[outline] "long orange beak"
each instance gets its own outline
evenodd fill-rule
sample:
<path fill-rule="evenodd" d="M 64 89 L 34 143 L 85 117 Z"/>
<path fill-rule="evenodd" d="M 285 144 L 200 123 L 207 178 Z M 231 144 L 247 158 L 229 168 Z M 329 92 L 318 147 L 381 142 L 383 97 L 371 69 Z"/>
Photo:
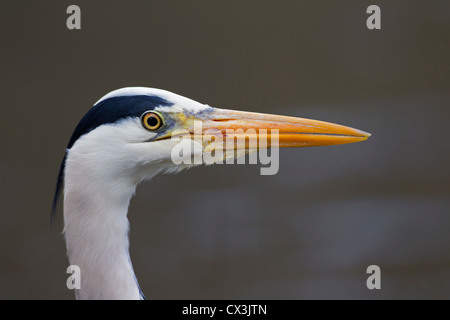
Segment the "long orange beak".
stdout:
<path fill-rule="evenodd" d="M 220 109 L 212 109 L 215 111 L 204 114 L 198 114 L 186 121 L 183 126 L 192 133 L 196 133 L 193 124 L 191 120 L 201 120 L 202 125 L 201 132 L 204 135 L 217 136 L 214 132 L 219 133 L 224 137 L 232 137 L 239 138 L 243 136 L 250 138 L 255 136 L 259 139 L 263 138 L 267 135 L 269 141 L 267 146 L 290 147 L 301 147 L 335 145 L 363 141 L 370 137 L 369 133 L 349 127 L 321 121 L 285 116 Z M 278 130 L 278 142 L 271 138 L 276 131 L 272 129 Z"/>

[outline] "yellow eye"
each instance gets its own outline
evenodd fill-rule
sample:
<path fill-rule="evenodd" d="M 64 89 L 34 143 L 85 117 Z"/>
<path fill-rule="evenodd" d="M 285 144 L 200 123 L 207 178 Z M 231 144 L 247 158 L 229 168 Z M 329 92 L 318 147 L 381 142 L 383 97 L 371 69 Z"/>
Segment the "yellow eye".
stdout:
<path fill-rule="evenodd" d="M 146 112 L 141 116 L 141 120 L 144 127 L 149 130 L 153 131 L 159 129 L 163 124 L 162 116 L 158 113 L 154 112 Z"/>

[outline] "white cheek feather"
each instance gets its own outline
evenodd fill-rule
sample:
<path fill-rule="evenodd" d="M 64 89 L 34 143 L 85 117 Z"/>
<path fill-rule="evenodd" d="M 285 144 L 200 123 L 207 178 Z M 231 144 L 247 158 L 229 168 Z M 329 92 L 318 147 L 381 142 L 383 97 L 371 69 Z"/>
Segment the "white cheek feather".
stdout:
<path fill-rule="evenodd" d="M 146 144 L 142 142 L 150 139 L 156 135 L 142 128 L 138 119 L 126 119 L 114 124 L 103 125 L 79 138 L 68 152 L 67 165 L 72 165 L 72 168 L 82 169 L 85 173 L 96 179 L 102 179 L 106 182 L 113 177 L 127 177 L 133 178 L 132 173 L 132 169 L 141 161 L 148 158 L 148 153 L 137 152 L 135 145 Z"/>

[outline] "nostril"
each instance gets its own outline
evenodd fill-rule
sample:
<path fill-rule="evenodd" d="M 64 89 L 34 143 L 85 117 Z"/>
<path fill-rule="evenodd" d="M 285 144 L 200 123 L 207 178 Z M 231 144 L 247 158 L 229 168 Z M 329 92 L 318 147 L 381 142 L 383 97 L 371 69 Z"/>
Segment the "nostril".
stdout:
<path fill-rule="evenodd" d="M 212 119 L 212 121 L 217 122 L 226 122 L 234 120 L 237 120 L 235 119 Z"/>

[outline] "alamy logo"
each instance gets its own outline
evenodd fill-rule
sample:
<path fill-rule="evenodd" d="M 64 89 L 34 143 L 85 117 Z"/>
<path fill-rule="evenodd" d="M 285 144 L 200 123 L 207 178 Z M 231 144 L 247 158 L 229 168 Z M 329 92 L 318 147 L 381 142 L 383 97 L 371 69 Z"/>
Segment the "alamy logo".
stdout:
<path fill-rule="evenodd" d="M 81 271 L 79 266 L 75 265 L 71 265 L 67 268 L 66 273 L 71 274 L 68 278 L 66 284 L 68 289 L 72 290 L 75 289 L 80 289 L 81 287 Z"/>
<path fill-rule="evenodd" d="M 77 30 L 81 29 L 81 10 L 79 6 L 75 5 L 71 5 L 67 7 L 66 13 L 71 15 L 67 18 L 66 25 L 69 30 L 79 29 Z"/>
<path fill-rule="evenodd" d="M 178 143 L 172 148 L 171 156 L 172 162 L 177 165 L 184 164 L 189 165 L 212 164 L 235 164 L 245 164 L 247 153 L 249 164 L 257 164 L 258 162 L 266 166 L 260 169 L 261 175 L 273 175 L 277 173 L 279 169 L 279 129 L 273 129 L 269 131 L 265 129 L 254 130 L 256 129 L 226 129 L 224 134 L 220 130 L 212 129 L 202 132 L 202 121 L 194 121 L 194 132 L 193 136 L 188 130 L 177 130 L 172 133 L 171 140 Z"/>
<path fill-rule="evenodd" d="M 366 274 L 371 274 L 368 278 L 366 282 L 367 288 L 370 290 L 377 289 L 381 289 L 381 270 L 379 266 L 375 265 L 369 265 L 367 269 Z"/>
<path fill-rule="evenodd" d="M 379 6 L 375 5 L 371 5 L 367 8 L 366 13 L 368 14 L 372 14 L 367 18 L 366 25 L 369 30 L 380 29 L 381 29 L 381 10 Z"/>

